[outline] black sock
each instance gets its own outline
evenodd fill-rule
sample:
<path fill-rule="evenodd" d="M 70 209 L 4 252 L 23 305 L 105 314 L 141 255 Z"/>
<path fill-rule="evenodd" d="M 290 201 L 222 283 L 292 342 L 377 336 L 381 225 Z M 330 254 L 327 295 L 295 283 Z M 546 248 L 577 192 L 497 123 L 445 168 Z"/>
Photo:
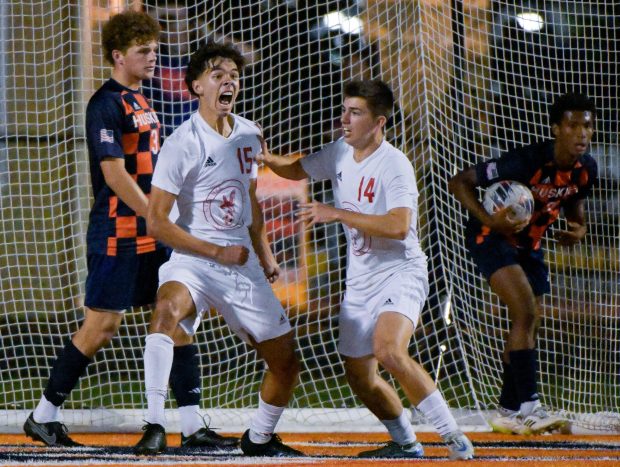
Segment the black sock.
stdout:
<path fill-rule="evenodd" d="M 526 349 L 509 352 L 510 364 L 518 397 L 519 403 L 538 400 L 539 396 L 537 390 L 538 370 L 537 357 L 537 353 L 536 349 Z"/>
<path fill-rule="evenodd" d="M 50 372 L 50 376 L 44 392 L 46 399 L 56 406 L 61 406 L 76 385 L 79 379 L 84 373 L 91 360 L 79 351 L 70 340 L 64 348 L 55 361 Z"/>
<path fill-rule="evenodd" d="M 520 404 L 517 392 L 517 390 L 512 368 L 510 364 L 503 361 L 503 375 L 501 391 L 499 399 L 499 406 L 508 410 L 517 411 L 520 409 Z"/>
<path fill-rule="evenodd" d="M 199 405 L 201 397 L 201 375 L 199 366 L 198 349 L 193 343 L 185 346 L 174 347 L 174 354 L 169 383 L 176 400 L 179 407 L 195 405 Z"/>

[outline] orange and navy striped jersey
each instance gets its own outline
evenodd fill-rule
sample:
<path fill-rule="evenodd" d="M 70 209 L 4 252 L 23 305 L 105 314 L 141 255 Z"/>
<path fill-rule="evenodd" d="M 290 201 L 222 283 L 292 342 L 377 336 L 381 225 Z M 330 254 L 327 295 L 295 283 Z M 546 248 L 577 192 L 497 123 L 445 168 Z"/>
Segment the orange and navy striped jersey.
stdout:
<path fill-rule="evenodd" d="M 146 220 L 140 216 L 119 198 L 106 183 L 100 165 L 104 158 L 124 158 L 126 170 L 146 195 L 150 194 L 152 176 L 160 146 L 160 124 L 156 114 L 145 97 L 139 92 L 125 87 L 111 78 L 92 96 L 88 104 L 86 114 L 86 131 L 94 202 L 90 212 L 87 236 L 87 253 L 92 254 L 104 254 L 112 256 L 133 255 L 151 252 L 164 246 L 146 234 Z"/>
<path fill-rule="evenodd" d="M 535 249 L 539 249 L 542 236 L 547 229 L 559 216 L 561 208 L 589 196 L 597 180 L 597 164 L 593 157 L 587 153 L 581 156 L 569 170 L 559 170 L 554 161 L 554 140 L 513 149 L 498 157 L 475 165 L 478 185 L 485 188 L 500 180 L 514 180 L 525 184 L 531 191 L 535 200 L 534 212 L 527 227 L 510 239 L 516 247 Z M 490 229 L 479 222 L 474 216 L 470 216 L 466 229 L 466 236 L 476 235 L 477 243 L 481 243 L 484 236 L 489 235 Z"/>

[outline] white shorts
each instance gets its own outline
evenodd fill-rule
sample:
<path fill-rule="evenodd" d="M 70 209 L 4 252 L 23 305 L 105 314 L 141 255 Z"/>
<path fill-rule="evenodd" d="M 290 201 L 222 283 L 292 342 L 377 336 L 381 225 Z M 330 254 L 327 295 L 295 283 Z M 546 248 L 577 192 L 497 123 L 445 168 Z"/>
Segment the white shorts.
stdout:
<path fill-rule="evenodd" d="M 376 281 L 364 288 L 347 288 L 341 307 L 339 317 L 339 340 L 338 349 L 341 355 L 355 358 L 364 357 L 373 354 L 373 340 L 375 327 L 380 314 L 386 312 L 398 312 L 411 320 L 415 328 L 429 292 L 428 275 L 426 268 L 420 268 L 394 272 L 385 277 L 375 276 Z"/>
<path fill-rule="evenodd" d="M 172 281 L 180 282 L 188 289 L 196 307 L 196 315 L 183 319 L 179 324 L 188 335 L 194 335 L 204 315 L 212 306 L 220 313 L 231 330 L 246 342 L 250 342 L 247 336 L 252 336 L 256 342 L 261 342 L 281 336 L 289 332 L 291 327 L 283 308 L 273 292 L 256 255 L 252 251 L 247 263 L 242 266 L 226 266 L 204 259 L 175 253 L 168 262 L 162 265 L 159 271 L 159 286 Z"/>

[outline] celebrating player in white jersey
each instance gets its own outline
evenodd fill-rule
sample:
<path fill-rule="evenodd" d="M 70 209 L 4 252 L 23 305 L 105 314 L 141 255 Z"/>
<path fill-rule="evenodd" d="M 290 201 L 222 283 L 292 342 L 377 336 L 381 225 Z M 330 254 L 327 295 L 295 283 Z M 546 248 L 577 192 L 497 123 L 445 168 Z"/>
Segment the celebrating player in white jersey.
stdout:
<path fill-rule="evenodd" d="M 189 90 L 199 99 L 199 109 L 164 142 L 154 174 L 147 221 L 150 234 L 174 249 L 171 259 L 161 267 L 156 309 L 152 315 L 144 353 L 147 409 L 145 433 L 134 449 L 137 454 L 158 454 L 166 448 L 164 406 L 172 358 L 172 334 L 178 326 L 191 336 L 195 333 L 202 317 L 211 307 L 215 307 L 236 334 L 254 347 L 268 365 L 260 390 L 258 410 L 241 441 L 241 448 L 246 455 L 261 456 L 296 457 L 304 454 L 283 444 L 273 431 L 296 385 L 299 368 L 291 326 L 269 283 L 278 279 L 279 268 L 270 249 L 264 229 L 262 213 L 256 197 L 257 164 L 254 157 L 260 150 L 261 130 L 256 124 L 232 113 L 244 60 L 237 49 L 227 44 L 208 43 L 196 51 L 190 59 L 185 80 Z M 168 216 L 176 200 L 180 217 L 172 224 Z"/>
<path fill-rule="evenodd" d="M 345 137 L 304 158 L 295 160 L 271 155 L 265 145 L 257 158 L 281 176 L 291 179 L 331 179 L 335 197 L 335 207 L 314 201 L 301 206 L 299 215 L 309 226 L 322 222 L 341 222 L 344 228 L 348 245 L 346 291 L 339 316 L 340 330 L 339 352 L 344 356 L 347 379 L 356 394 L 387 428 L 393 440 L 382 448 L 361 453 L 359 457 L 414 458 L 423 456 L 423 452 L 397 393 L 378 373 L 378 363 L 387 370 L 401 385 L 410 402 L 418 408 L 436 428 L 448 445 L 452 459 L 473 459 L 473 448 L 469 440 L 459 429 L 445 401 L 427 372 L 408 355 L 408 346 L 428 293 L 428 278 L 426 258 L 420 247 L 416 231 L 418 193 L 413 168 L 405 155 L 384 139 L 384 127 L 393 109 L 394 99 L 391 89 L 381 81 L 353 81 L 345 87 L 341 121 Z"/>

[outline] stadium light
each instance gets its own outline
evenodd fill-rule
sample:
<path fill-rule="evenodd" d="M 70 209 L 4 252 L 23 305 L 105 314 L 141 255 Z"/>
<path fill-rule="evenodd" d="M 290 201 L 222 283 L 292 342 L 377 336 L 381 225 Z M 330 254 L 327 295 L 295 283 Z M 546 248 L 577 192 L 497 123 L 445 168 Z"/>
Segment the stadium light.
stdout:
<path fill-rule="evenodd" d="M 525 31 L 530 32 L 534 32 L 539 31 L 543 28 L 544 24 L 544 20 L 542 16 L 538 13 L 534 12 L 521 12 L 516 15 L 517 22 Z"/>
<path fill-rule="evenodd" d="M 362 23 L 358 17 L 350 16 L 340 11 L 336 12 L 327 13 L 323 18 L 323 25 L 331 30 L 340 30 L 343 32 L 353 34 L 360 34 L 362 31 Z"/>

